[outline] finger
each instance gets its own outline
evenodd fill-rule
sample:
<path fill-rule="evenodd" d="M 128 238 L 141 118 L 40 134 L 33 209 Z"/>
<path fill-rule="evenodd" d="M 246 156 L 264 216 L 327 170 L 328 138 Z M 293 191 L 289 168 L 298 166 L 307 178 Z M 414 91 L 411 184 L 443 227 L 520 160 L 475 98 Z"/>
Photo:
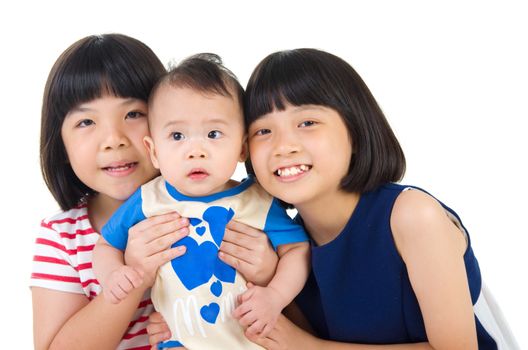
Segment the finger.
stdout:
<path fill-rule="evenodd" d="M 243 326 L 243 327 L 247 327 L 251 325 L 257 321 L 257 317 L 255 313 L 250 311 L 250 312 L 247 313 L 239 319 L 239 324 Z"/>
<path fill-rule="evenodd" d="M 233 310 L 232 314 L 235 319 L 239 319 L 243 316 L 248 312 L 251 311 L 251 306 L 248 304 L 250 303 L 243 303 Z"/>
<path fill-rule="evenodd" d="M 171 338 L 171 334 L 170 331 L 168 332 L 164 332 L 152 334 L 149 333 L 149 344 L 154 345 L 168 340 Z"/>
<path fill-rule="evenodd" d="M 165 321 L 161 313 L 159 312 L 153 311 L 149 316 L 149 322 L 154 323 L 165 323 Z"/>
<path fill-rule="evenodd" d="M 245 247 L 247 249 L 251 249 L 259 243 L 259 239 L 236 231 L 231 230 L 226 228 L 224 233 L 223 242 L 227 242 L 241 246 Z"/>
<path fill-rule="evenodd" d="M 263 329 L 265 325 L 262 321 L 258 320 L 256 321 L 248 327 L 247 331 L 250 333 L 256 334 L 260 334 Z"/>
<path fill-rule="evenodd" d="M 149 217 L 133 226 L 132 230 L 136 233 L 148 230 L 150 227 L 169 222 L 179 219 L 181 216 L 176 212 L 173 212 L 160 215 Z"/>
<path fill-rule="evenodd" d="M 180 256 L 184 255 L 186 251 L 186 247 L 184 246 L 177 246 L 177 247 L 165 250 L 162 251 L 155 254 L 148 258 L 150 263 L 157 268 L 170 261 Z"/>
<path fill-rule="evenodd" d="M 268 337 L 271 333 L 273 329 L 273 326 L 269 323 L 265 325 L 265 326 L 259 335 L 261 337 Z"/>
<path fill-rule="evenodd" d="M 155 254 L 163 250 L 165 250 L 172 246 L 172 245 L 188 235 L 189 231 L 188 227 L 183 227 L 178 230 L 167 232 L 162 235 L 158 236 L 154 238 L 149 242 L 145 244 L 145 249 L 147 256 Z"/>
<path fill-rule="evenodd" d="M 124 293 L 122 289 L 118 286 L 116 286 L 116 288 L 111 289 L 110 292 L 115 302 L 112 303 L 118 303 L 126 297 L 126 293 Z"/>
<path fill-rule="evenodd" d="M 245 335 L 249 340 L 269 350 L 272 349 L 277 349 L 277 343 L 275 340 L 265 337 L 260 337 L 259 335 L 250 333 L 246 330 Z"/>
<path fill-rule="evenodd" d="M 254 255 L 253 251 L 242 245 L 236 244 L 231 242 L 223 241 L 220 246 L 220 251 L 235 257 L 248 263 L 252 263 L 252 258 Z"/>
<path fill-rule="evenodd" d="M 133 268 L 128 268 L 125 273 L 126 278 L 130 284 L 132 289 L 134 288 L 138 288 L 143 282 L 143 272 L 139 272 L 139 271 Z"/>
<path fill-rule="evenodd" d="M 225 226 L 229 229 L 251 237 L 258 238 L 265 234 L 263 232 L 245 224 L 232 220 Z"/>
<path fill-rule="evenodd" d="M 179 218 L 179 219 L 168 222 L 157 224 L 159 225 L 153 225 L 143 232 L 142 240 L 147 244 L 154 242 L 158 239 L 177 232 L 181 230 L 188 232 L 188 227 L 189 223 L 188 219 L 184 218 Z"/>

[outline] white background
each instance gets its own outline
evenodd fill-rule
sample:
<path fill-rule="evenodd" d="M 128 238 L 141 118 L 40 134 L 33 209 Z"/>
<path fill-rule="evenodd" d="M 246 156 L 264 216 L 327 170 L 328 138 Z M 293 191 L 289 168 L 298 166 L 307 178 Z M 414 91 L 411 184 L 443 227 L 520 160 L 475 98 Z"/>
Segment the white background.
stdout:
<path fill-rule="evenodd" d="M 458 212 L 470 233 L 483 276 L 502 308 L 522 348 L 528 348 L 528 337 L 523 319 L 527 312 L 527 224 L 528 210 L 526 181 L 528 62 L 528 13 L 519 1 L 438 2 L 422 1 L 277 1 L 243 2 L 197 1 L 193 4 L 181 1 L 50 1 L 4 1 L 0 7 L 0 26 L 1 170 L 3 242 L 0 246 L 0 263 L 2 287 L 1 348 L 31 349 L 31 305 L 28 284 L 31 266 L 33 240 L 41 218 L 54 213 L 58 208 L 41 179 L 38 156 L 41 99 L 46 77 L 54 61 L 67 46 L 85 35 L 119 31 L 144 41 L 167 63 L 198 52 L 217 52 L 245 85 L 252 69 L 265 55 L 277 50 L 300 47 L 315 47 L 337 54 L 352 64 L 372 90 L 399 138 L 407 156 L 408 168 L 404 183 L 415 184 L 427 189 Z"/>

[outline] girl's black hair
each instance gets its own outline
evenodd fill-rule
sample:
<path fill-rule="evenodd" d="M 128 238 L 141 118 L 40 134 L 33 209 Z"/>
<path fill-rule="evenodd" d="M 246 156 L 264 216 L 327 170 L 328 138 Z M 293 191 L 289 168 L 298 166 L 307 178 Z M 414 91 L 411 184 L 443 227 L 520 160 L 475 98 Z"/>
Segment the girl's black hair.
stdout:
<path fill-rule="evenodd" d="M 44 90 L 41 125 L 40 152 L 40 164 L 45 183 L 62 209 L 67 210 L 77 206 L 84 197 L 93 193 L 75 174 L 69 162 L 61 135 L 62 124 L 69 111 L 81 104 L 109 94 L 117 97 L 138 99 L 147 102 L 150 91 L 156 82 L 166 71 L 162 63 L 149 47 L 140 41 L 122 34 L 104 34 L 85 37 L 74 43 L 61 54 L 50 71 Z"/>
<path fill-rule="evenodd" d="M 353 152 L 348 173 L 341 181 L 341 188 L 346 191 L 363 193 L 374 189 L 383 183 L 400 181 L 405 171 L 405 158 L 402 150 L 382 111 L 366 85 L 353 68 L 341 58 L 323 51 L 306 48 L 273 53 L 262 60 L 252 73 L 246 89 L 244 105 L 247 126 L 264 115 L 276 110 L 282 111 L 289 105 L 297 106 L 306 105 L 318 105 L 331 108 L 338 112 L 345 124 L 352 141 Z M 250 163 L 245 163 L 249 173 L 254 173 Z"/>

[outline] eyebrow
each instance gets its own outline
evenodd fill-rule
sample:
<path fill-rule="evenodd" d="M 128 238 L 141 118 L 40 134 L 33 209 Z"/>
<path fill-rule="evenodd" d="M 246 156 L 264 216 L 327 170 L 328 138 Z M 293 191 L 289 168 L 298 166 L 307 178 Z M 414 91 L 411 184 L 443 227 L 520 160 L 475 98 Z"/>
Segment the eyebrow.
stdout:
<path fill-rule="evenodd" d="M 302 106 L 297 106 L 293 107 L 293 112 L 302 112 L 308 110 L 317 110 L 321 111 L 325 110 L 325 107 L 320 106 L 316 105 L 300 105 Z"/>
<path fill-rule="evenodd" d="M 221 124 L 225 126 L 229 126 L 230 124 L 228 121 L 222 118 L 214 118 L 207 120 L 204 124 L 208 125 L 209 124 L 215 124 L 213 125 Z M 172 120 L 166 123 L 163 127 L 164 129 L 175 125 L 180 125 L 188 123 L 189 119 L 185 120 Z"/>

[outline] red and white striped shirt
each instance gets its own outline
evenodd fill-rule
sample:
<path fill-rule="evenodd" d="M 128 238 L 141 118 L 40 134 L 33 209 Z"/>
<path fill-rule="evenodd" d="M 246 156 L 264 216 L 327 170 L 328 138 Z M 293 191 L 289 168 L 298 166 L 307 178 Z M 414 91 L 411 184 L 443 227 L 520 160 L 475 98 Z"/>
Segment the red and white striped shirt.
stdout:
<path fill-rule="evenodd" d="M 92 266 L 92 251 L 96 242 L 100 235 L 92 227 L 89 220 L 87 207 L 84 205 L 43 220 L 36 241 L 30 286 L 41 287 L 66 292 L 83 294 L 90 300 L 101 292 L 101 288 L 93 273 Z M 121 342 L 117 349 L 126 349 L 130 350 L 149 349 L 146 327 L 148 323 L 148 317 L 154 310 L 151 302 L 149 293 L 147 293 L 139 305 Z"/>

